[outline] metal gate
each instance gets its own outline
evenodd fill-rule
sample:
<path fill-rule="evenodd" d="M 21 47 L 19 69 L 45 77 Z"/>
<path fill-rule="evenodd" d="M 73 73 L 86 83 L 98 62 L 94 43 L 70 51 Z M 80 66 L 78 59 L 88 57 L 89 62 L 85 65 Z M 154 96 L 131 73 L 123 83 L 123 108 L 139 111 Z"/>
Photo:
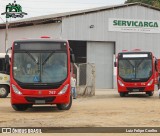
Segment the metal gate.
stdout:
<path fill-rule="evenodd" d="M 90 63 L 84 63 L 80 64 L 75 64 L 74 67 L 74 74 L 76 74 L 77 84 L 77 95 L 86 96 L 90 96 L 95 95 L 95 65 Z"/>

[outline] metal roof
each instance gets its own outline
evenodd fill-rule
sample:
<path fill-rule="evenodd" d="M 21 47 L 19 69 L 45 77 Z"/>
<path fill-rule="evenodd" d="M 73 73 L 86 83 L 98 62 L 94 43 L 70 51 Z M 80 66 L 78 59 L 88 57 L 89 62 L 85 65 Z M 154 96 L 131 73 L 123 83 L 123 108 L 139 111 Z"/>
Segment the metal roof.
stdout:
<path fill-rule="evenodd" d="M 145 7 L 156 10 L 160 11 L 160 9 L 152 6 L 150 5 L 145 4 L 137 2 L 136 3 L 122 4 L 118 5 L 106 6 L 94 8 L 82 10 L 74 11 L 70 12 L 66 12 L 62 13 L 54 14 L 47 15 L 35 17 L 24 19 L 19 20 L 17 21 L 9 22 L 9 28 L 19 27 L 35 25 L 40 24 L 57 23 L 63 22 L 62 21 L 62 17 L 74 16 L 76 15 L 92 13 L 101 11 L 117 9 L 118 8 L 122 8 L 130 6 L 134 6 L 137 5 Z M 3 24 L 0 24 L 0 29 L 5 29 L 5 23 L 1 23 Z"/>

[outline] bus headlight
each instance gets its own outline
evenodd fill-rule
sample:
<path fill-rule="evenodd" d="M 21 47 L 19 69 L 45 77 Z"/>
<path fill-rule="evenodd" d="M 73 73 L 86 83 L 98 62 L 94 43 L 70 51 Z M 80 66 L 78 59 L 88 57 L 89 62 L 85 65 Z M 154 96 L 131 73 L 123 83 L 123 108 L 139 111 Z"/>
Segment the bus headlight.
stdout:
<path fill-rule="evenodd" d="M 62 94 L 66 93 L 66 92 L 68 88 L 69 84 L 66 84 L 63 88 L 58 94 Z"/>
<path fill-rule="evenodd" d="M 151 86 L 153 82 L 153 78 L 147 85 L 147 86 Z"/>
<path fill-rule="evenodd" d="M 118 79 L 118 83 L 122 86 L 124 87 L 124 84 L 119 80 Z"/>
<path fill-rule="evenodd" d="M 15 85 L 12 84 L 12 86 L 14 93 L 19 94 L 17 95 L 21 95 L 22 94 Z"/>

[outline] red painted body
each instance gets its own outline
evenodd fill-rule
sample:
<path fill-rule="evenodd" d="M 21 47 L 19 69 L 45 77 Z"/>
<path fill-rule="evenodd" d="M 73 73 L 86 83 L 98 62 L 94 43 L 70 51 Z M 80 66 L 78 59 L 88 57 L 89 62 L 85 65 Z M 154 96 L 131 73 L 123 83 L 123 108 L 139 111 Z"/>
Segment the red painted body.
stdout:
<path fill-rule="evenodd" d="M 121 92 L 130 92 L 129 89 L 130 89 L 145 88 L 141 91 L 138 92 L 149 92 L 154 91 L 154 82 L 152 85 L 148 86 L 147 85 L 153 78 L 153 81 L 155 76 L 153 74 L 152 77 L 146 82 L 131 82 L 133 83 L 129 82 L 125 82 L 119 77 L 117 77 L 117 80 L 120 80 L 124 85 L 125 86 L 121 86 L 117 81 L 118 90 L 119 94 Z"/>
<path fill-rule="evenodd" d="M 55 89 L 23 89 L 21 88 L 13 77 L 13 66 L 14 50 L 14 46 L 12 46 L 12 53 L 11 62 L 10 77 L 10 81 L 11 99 L 11 104 L 35 104 L 34 102 L 30 102 L 25 99 L 28 97 L 31 99 L 34 98 L 38 98 L 42 99 L 45 98 L 47 99 L 51 97 L 55 99 L 54 100 L 50 102 L 46 102 L 45 104 L 64 104 L 69 103 L 70 99 L 71 87 L 70 82 L 70 71 L 71 67 L 70 62 L 70 56 L 69 45 L 68 41 L 64 41 L 68 44 L 66 45 L 67 49 L 67 53 L 68 66 L 68 72 L 67 77 L 60 87 L 59 87 Z M 58 94 L 63 88 L 67 83 L 69 85 L 67 91 L 63 94 Z M 13 91 L 12 84 L 16 86 L 18 90 L 22 93 L 21 95 L 17 94 Z M 44 38 L 40 40 L 45 41 L 46 41 L 51 39 L 45 39 L 47 37 L 41 37 Z M 30 40 L 28 39 L 27 39 L 28 41 Z M 21 41 L 23 41 L 22 39 Z M 56 41 L 58 41 L 57 39 Z"/>
<path fill-rule="evenodd" d="M 155 84 L 157 85 L 159 83 L 158 78 L 159 78 L 159 74 L 156 70 L 155 72 Z"/>
<path fill-rule="evenodd" d="M 155 84 L 158 84 L 156 85 L 160 84 L 159 81 L 160 76 L 159 78 L 160 74 L 160 59 L 157 59 L 157 61 L 156 70 L 157 70 L 155 74 L 156 74 L 155 77 Z"/>
<path fill-rule="evenodd" d="M 137 83 L 136 81 L 128 82 L 128 81 L 126 82 L 120 77 L 118 67 L 119 67 L 118 64 L 119 58 L 118 56 L 117 59 L 116 65 L 117 67 L 117 85 L 118 89 L 117 87 L 119 93 L 124 93 L 139 92 L 153 92 L 154 90 L 154 86 L 157 81 L 157 76 L 156 72 L 157 73 L 155 69 L 155 58 L 151 52 L 152 56 L 152 74 L 148 80 L 144 82 L 138 81 Z M 138 51 L 131 51 L 132 54 L 139 52 L 139 49 Z M 129 51 L 125 51 L 125 53 L 130 53 Z M 152 82 L 150 85 L 149 83 L 152 81 Z M 140 52 L 143 53 L 141 50 Z M 124 53 L 122 52 L 121 52 L 122 54 Z M 121 83 L 118 82 L 120 81 Z M 119 56 L 119 54 L 117 55 Z"/>
<path fill-rule="evenodd" d="M 16 86 L 22 93 L 22 95 L 15 94 L 12 87 L 10 87 L 11 91 L 11 104 L 34 104 L 36 103 L 29 102 L 24 98 L 27 97 L 36 98 L 34 97 L 40 98 L 55 97 L 54 101 L 53 102 L 45 103 L 48 104 L 61 104 L 68 103 L 70 100 L 70 85 L 68 88 L 67 92 L 64 94 L 60 95 L 58 94 L 63 87 L 68 83 L 70 83 L 70 78 L 66 79 L 66 82 L 57 89 L 48 89 L 40 90 L 41 92 L 41 94 L 39 94 L 39 90 L 38 89 L 34 90 L 33 88 L 33 90 L 29 89 L 23 89 L 17 84 L 16 83 L 12 78 L 10 82 L 15 85 L 16 85 Z M 50 94 L 50 91 L 54 91 L 56 93 L 54 94 Z"/>
<path fill-rule="evenodd" d="M 157 59 L 157 72 L 160 73 L 160 59 Z"/>

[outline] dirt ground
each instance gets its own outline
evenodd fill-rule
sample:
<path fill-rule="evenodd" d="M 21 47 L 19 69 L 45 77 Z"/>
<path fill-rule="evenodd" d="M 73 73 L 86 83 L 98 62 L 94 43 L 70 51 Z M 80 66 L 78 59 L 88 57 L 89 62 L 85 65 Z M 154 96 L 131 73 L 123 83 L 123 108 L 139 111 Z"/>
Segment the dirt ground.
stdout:
<path fill-rule="evenodd" d="M 158 92 L 156 90 L 153 97 L 150 97 L 144 94 L 132 94 L 128 96 L 123 98 L 119 97 L 119 95 L 116 90 L 96 90 L 96 96 L 84 98 L 78 98 L 73 100 L 73 105 L 69 111 L 60 111 L 54 106 L 50 107 L 42 106 L 37 106 L 23 112 L 18 112 L 13 110 L 10 104 L 10 98 L 0 99 L 0 127 L 160 127 L 160 100 L 158 96 Z"/>

